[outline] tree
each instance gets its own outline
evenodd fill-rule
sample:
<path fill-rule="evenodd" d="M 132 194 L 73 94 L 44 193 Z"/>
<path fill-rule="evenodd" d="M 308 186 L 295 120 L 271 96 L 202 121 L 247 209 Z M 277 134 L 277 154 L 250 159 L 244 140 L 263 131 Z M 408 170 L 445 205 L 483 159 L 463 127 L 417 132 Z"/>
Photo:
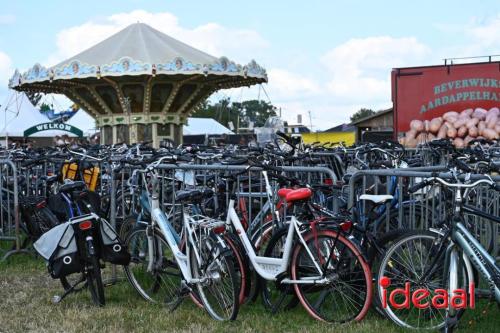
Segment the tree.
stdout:
<path fill-rule="evenodd" d="M 261 127 L 269 117 L 276 116 L 276 112 L 277 108 L 270 103 L 259 100 L 251 100 L 240 102 L 231 102 L 229 98 L 225 99 L 222 99 L 214 103 L 207 101 L 202 102 L 196 109 L 192 117 L 201 118 L 213 118 L 228 128 L 230 120 L 232 122 L 234 127 L 236 128 L 239 121 L 239 127 L 248 127 L 249 123 L 252 121 L 255 127 Z"/>
<path fill-rule="evenodd" d="M 232 108 L 238 111 L 240 115 L 240 127 L 248 126 L 250 121 L 253 122 L 255 127 L 262 127 L 268 118 L 277 115 L 276 112 L 277 108 L 271 104 L 267 102 L 260 100 L 248 100 L 240 103 L 236 102 L 232 103 Z"/>
<path fill-rule="evenodd" d="M 365 108 L 361 108 L 360 110 L 353 114 L 350 118 L 351 122 L 354 122 L 361 119 L 372 115 L 376 113 L 376 112 L 370 109 Z"/>

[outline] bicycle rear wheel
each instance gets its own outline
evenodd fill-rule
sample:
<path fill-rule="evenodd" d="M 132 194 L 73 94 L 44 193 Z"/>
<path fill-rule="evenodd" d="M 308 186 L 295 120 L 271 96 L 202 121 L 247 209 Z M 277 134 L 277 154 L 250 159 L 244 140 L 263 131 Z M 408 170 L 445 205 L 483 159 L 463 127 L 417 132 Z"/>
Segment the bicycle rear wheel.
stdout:
<path fill-rule="evenodd" d="M 204 280 L 196 284 L 199 296 L 202 302 L 204 307 L 212 318 L 221 321 L 234 320 L 238 314 L 239 304 L 239 285 L 235 271 L 235 265 L 227 250 L 224 249 L 219 245 L 224 243 L 223 239 L 212 233 L 201 236 L 197 250 L 200 256 L 199 262 L 192 248 L 190 251 L 190 261 L 192 274 L 194 278 Z"/>
<path fill-rule="evenodd" d="M 96 256 L 90 256 L 90 265 L 87 266 L 87 282 L 89 290 L 91 294 L 92 299 L 95 305 L 100 306 L 104 306 L 105 304 L 104 288 L 101 275 L 101 271 L 99 261 Z"/>
<path fill-rule="evenodd" d="M 286 310 L 293 308 L 298 304 L 297 297 L 292 284 L 283 284 L 279 281 L 266 280 L 260 277 L 260 287 L 264 306 L 273 313 L 276 313 L 283 309 Z M 283 258 L 284 254 L 284 247 L 288 231 L 288 227 L 283 227 L 278 230 L 275 233 L 268 242 L 264 253 L 264 257 Z"/>
<path fill-rule="evenodd" d="M 299 242 L 293 252 L 291 267 L 291 275 L 293 280 L 309 281 L 314 280 L 324 280 L 324 283 L 294 284 L 295 290 L 300 301 L 310 315 L 316 319 L 329 322 L 342 323 L 354 320 L 358 321 L 364 318 L 369 309 L 372 299 L 372 276 L 370 268 L 355 244 L 333 230 L 319 230 L 315 233 L 309 232 L 304 235 L 305 245 Z M 318 272 L 317 266 L 321 267 L 322 273 Z"/>

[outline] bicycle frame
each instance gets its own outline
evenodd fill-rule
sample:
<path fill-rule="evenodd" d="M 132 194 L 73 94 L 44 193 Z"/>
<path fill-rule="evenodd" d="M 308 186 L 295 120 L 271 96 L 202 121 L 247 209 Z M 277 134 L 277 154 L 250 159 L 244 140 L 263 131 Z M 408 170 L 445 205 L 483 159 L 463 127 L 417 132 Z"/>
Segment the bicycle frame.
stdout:
<path fill-rule="evenodd" d="M 241 240 L 243 245 L 254 268 L 261 277 L 267 280 L 276 281 L 280 275 L 286 272 L 290 261 L 292 251 L 294 235 L 297 234 L 300 241 L 308 253 L 318 272 L 318 277 L 301 280 L 293 280 L 286 278 L 280 281 L 281 283 L 290 284 L 318 284 L 324 282 L 326 283 L 327 279 L 323 277 L 323 272 L 319 264 L 317 263 L 304 240 L 299 229 L 301 223 L 292 215 L 289 225 L 285 243 L 283 256 L 279 258 L 259 256 L 256 254 L 239 218 L 234 207 L 235 202 L 232 198 L 229 203 L 226 224 L 229 226 L 233 225 L 237 234 Z"/>
<path fill-rule="evenodd" d="M 193 279 L 190 268 L 191 261 L 190 251 L 192 250 L 189 243 L 193 241 L 192 236 L 192 229 L 187 222 L 185 216 L 184 221 L 184 226 L 187 232 L 189 241 L 186 245 L 186 254 L 182 253 L 179 247 L 180 241 L 179 243 L 178 237 L 170 224 L 166 215 L 158 208 L 154 208 L 152 212 L 152 225 L 157 224 L 159 227 L 173 253 L 175 258 L 184 278 L 187 283 L 196 283 L 202 281 L 199 279 Z M 148 236 L 148 246 L 152 246 L 152 236 Z M 148 252 L 151 257 L 154 253 L 151 248 Z M 199 255 L 194 248 L 198 262 L 200 259 Z M 149 260 L 151 264 L 153 261 Z"/>
<path fill-rule="evenodd" d="M 489 287 L 497 302 L 500 303 L 500 268 L 496 265 L 496 261 L 473 235 L 469 231 L 464 224 L 463 212 L 471 213 L 488 219 L 500 224 L 500 219 L 473 207 L 463 204 L 463 197 L 460 189 L 455 190 L 454 214 L 452 220 L 452 226 L 450 235 L 452 242 L 458 245 L 461 251 L 463 251 L 472 263 L 478 270 L 483 277 L 487 280 Z M 445 268 L 449 265 L 449 269 L 452 274 L 450 283 L 456 283 L 457 269 L 457 254 L 455 248 L 449 248 L 447 252 Z"/>
<path fill-rule="evenodd" d="M 500 270 L 495 260 L 474 237 L 461 222 L 455 224 L 452 234 L 452 240 L 458 244 L 459 244 L 464 253 L 468 256 L 470 260 L 487 281 L 492 292 L 497 302 L 500 303 L 500 287 L 495 280 L 495 274 L 497 281 L 500 276 Z M 493 269 L 492 273 L 489 267 Z"/>
<path fill-rule="evenodd" d="M 184 214 L 183 221 L 183 226 L 187 236 L 186 249 L 186 255 L 182 252 L 179 246 L 181 242 L 180 238 L 173 227 L 170 223 L 167 216 L 160 208 L 159 198 L 157 186 L 157 180 L 155 179 L 153 184 L 153 188 L 151 196 L 151 226 L 154 231 L 156 225 L 158 225 L 170 248 L 180 269 L 185 282 L 189 284 L 200 283 L 205 282 L 205 278 L 199 279 L 193 277 L 191 271 L 191 251 L 193 251 L 196 259 L 199 264 L 202 260 L 200 255 L 197 251 L 196 246 L 192 246 L 190 245 L 195 244 L 194 231 L 190 223 L 190 218 L 188 214 Z M 153 239 L 154 235 L 152 233 L 148 235 L 148 253 L 150 257 L 148 268 L 148 272 L 153 269 L 154 258 L 155 252 L 153 248 L 154 241 Z"/>

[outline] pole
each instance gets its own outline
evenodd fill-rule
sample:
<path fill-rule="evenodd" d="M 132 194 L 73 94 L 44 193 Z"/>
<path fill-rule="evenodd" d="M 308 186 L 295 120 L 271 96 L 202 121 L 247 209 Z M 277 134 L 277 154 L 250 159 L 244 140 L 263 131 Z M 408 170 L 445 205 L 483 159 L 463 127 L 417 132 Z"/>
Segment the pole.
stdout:
<path fill-rule="evenodd" d="M 313 127 L 312 120 L 311 111 L 308 111 L 310 122 L 310 128 L 311 132 L 313 131 Z"/>
<path fill-rule="evenodd" d="M 236 134 L 240 134 L 239 133 L 240 124 L 239 126 L 240 123 L 240 114 L 238 111 L 237 117 L 237 121 Z"/>
<path fill-rule="evenodd" d="M 5 128 L 4 126 L 5 138 L 5 148 L 8 149 L 8 136 L 6 128 L 7 130 L 7 108 L 4 108 L 4 120 Z"/>

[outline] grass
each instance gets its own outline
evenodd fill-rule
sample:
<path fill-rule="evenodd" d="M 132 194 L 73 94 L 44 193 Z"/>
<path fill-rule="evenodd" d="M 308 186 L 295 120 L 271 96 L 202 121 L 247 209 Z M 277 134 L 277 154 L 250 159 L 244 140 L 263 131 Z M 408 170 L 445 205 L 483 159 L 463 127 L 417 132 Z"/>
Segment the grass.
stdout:
<path fill-rule="evenodd" d="M 44 263 L 39 259 L 26 255 L 17 255 L 0 264 L 0 332 L 160 332 L 337 332 L 347 333 L 356 332 L 403 332 L 403 330 L 375 313 L 370 313 L 367 318 L 360 323 L 354 323 L 346 325 L 332 325 L 321 323 L 310 318 L 300 306 L 293 310 L 275 315 L 268 313 L 260 303 L 243 306 L 236 321 L 228 323 L 215 322 L 202 310 L 196 307 L 189 299 L 185 300 L 175 312 L 170 313 L 161 306 L 142 301 L 126 280 L 105 288 L 106 305 L 103 309 L 91 305 L 90 294 L 86 291 L 68 296 L 61 304 L 51 304 L 51 297 L 62 292 L 62 288 L 58 280 L 51 279 L 46 270 Z M 496 305 L 486 305 L 486 301 L 481 301 L 477 309 L 466 312 L 458 332 L 500 332 L 500 316 Z"/>

